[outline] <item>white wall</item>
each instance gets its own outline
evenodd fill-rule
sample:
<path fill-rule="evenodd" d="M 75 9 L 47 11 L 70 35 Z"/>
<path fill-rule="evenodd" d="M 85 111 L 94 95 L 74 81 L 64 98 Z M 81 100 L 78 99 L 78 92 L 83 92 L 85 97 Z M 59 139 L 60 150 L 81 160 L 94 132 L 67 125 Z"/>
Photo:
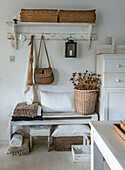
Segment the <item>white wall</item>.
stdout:
<path fill-rule="evenodd" d="M 117 44 L 125 44 L 125 0 L 83 0 L 85 1 L 79 0 L 68 0 L 70 1 L 64 0 L 48 0 L 44 1 L 38 0 L 23 0 L 19 1 L 15 0 L 3 0 L 0 5 L 0 140 L 4 140 L 8 139 L 8 116 L 12 109 L 15 103 L 24 100 L 22 92 L 24 82 L 26 67 L 26 61 L 28 53 L 28 45 L 27 47 L 28 42 L 22 43 L 19 44 L 19 50 L 13 50 L 10 45 L 10 43 L 7 39 L 7 33 L 10 28 L 4 22 L 11 20 L 17 15 L 21 8 L 52 8 L 83 9 L 97 9 L 97 22 L 98 26 L 96 30 L 98 34 L 98 41 L 92 43 L 92 48 L 89 52 L 87 49 L 87 42 L 78 42 L 78 46 L 79 50 L 77 59 L 64 59 L 64 41 L 51 41 L 46 43 L 49 49 L 49 53 L 53 64 L 56 80 L 54 84 L 50 86 L 47 86 L 47 89 L 55 90 L 57 86 L 62 90 L 64 86 L 69 89 L 71 87 L 73 88 L 69 80 L 73 72 L 78 71 L 82 72 L 87 69 L 92 70 L 90 71 L 95 71 L 95 49 L 97 44 L 103 44 L 105 41 L 105 36 L 110 36 L 114 34 L 116 35 L 116 40 Z M 16 59 L 16 63 L 9 63 L 9 55 L 15 55 Z M 73 31 L 73 28 L 70 30 Z"/>

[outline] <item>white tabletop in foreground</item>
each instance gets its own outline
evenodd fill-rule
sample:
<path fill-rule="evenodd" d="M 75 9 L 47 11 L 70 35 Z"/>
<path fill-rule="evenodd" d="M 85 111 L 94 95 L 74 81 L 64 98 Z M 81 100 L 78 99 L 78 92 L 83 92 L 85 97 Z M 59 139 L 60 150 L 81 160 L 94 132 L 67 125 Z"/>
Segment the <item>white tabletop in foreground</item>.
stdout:
<path fill-rule="evenodd" d="M 90 125 L 92 129 L 92 136 L 93 140 L 99 149 L 101 153 L 107 162 L 109 166 L 112 170 L 125 170 L 125 142 L 117 133 L 113 128 L 113 122 L 109 121 L 99 121 L 101 122 L 93 121 L 95 122 L 90 122 Z"/>

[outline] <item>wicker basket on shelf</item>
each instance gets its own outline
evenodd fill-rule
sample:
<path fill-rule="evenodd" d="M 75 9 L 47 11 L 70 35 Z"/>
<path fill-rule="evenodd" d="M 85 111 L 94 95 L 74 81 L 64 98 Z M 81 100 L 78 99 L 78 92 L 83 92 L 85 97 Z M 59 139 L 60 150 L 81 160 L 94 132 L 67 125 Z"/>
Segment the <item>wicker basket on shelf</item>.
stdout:
<path fill-rule="evenodd" d="M 98 90 L 78 90 L 74 89 L 74 93 L 75 103 L 77 113 L 80 114 L 84 115 L 93 114 L 95 112 L 95 108 L 97 99 L 97 94 Z"/>
<path fill-rule="evenodd" d="M 54 22 L 54 23 L 58 21 L 58 10 L 48 9 L 21 9 L 21 22 Z"/>
<path fill-rule="evenodd" d="M 96 14 L 95 11 L 97 10 L 60 10 L 59 13 L 59 22 L 64 23 L 95 23 L 96 18 Z"/>

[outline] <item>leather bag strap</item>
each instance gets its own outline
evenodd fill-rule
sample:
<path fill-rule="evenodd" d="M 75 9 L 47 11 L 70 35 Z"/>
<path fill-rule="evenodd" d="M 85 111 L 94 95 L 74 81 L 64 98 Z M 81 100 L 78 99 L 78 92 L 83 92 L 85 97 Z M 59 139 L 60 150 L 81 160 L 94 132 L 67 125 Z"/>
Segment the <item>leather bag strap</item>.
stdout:
<path fill-rule="evenodd" d="M 30 57 L 29 65 L 28 76 L 28 80 L 27 84 L 29 85 L 33 85 L 33 45 L 34 35 L 32 35 L 31 38 L 31 44 Z"/>
<path fill-rule="evenodd" d="M 38 68 L 39 62 L 39 60 L 41 48 L 42 40 L 44 45 L 44 46 L 47 58 L 49 66 L 50 69 L 51 67 L 49 57 L 46 45 L 44 39 L 44 37 L 42 35 L 41 37 L 39 49 L 37 60 L 36 68 Z"/>
<path fill-rule="evenodd" d="M 50 62 L 47 49 L 46 46 L 43 35 L 42 37 L 45 49 L 48 62 L 50 69 L 51 67 Z"/>
<path fill-rule="evenodd" d="M 32 35 L 31 38 L 31 52 L 30 56 L 31 56 L 30 60 L 31 64 L 31 70 L 33 70 L 33 45 L 34 35 Z"/>
<path fill-rule="evenodd" d="M 41 37 L 39 49 L 38 55 L 37 59 L 36 68 L 38 68 L 39 62 L 40 53 L 41 49 L 42 39 L 42 37 Z"/>

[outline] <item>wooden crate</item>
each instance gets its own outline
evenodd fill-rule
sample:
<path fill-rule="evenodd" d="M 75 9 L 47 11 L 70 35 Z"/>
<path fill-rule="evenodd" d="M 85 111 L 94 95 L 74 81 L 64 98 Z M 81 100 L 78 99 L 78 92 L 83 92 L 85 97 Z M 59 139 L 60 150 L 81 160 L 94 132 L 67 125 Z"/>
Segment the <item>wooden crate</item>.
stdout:
<path fill-rule="evenodd" d="M 91 153 L 91 139 L 90 135 L 91 137 L 90 133 L 84 133 L 83 138 L 83 145 L 72 145 L 72 151 L 73 161 L 76 162 L 88 162 L 90 161 Z"/>
<path fill-rule="evenodd" d="M 83 137 L 81 136 L 73 136 L 71 137 L 54 137 L 54 149 L 57 151 L 71 151 L 71 146 L 73 145 L 77 145 L 78 143 L 78 145 L 83 143 Z"/>
<path fill-rule="evenodd" d="M 46 9 L 21 9 L 21 22 L 54 22 L 54 23 L 58 21 L 58 10 Z"/>
<path fill-rule="evenodd" d="M 60 10 L 59 13 L 59 22 L 64 23 L 95 23 L 96 18 L 96 14 L 95 11 L 97 10 Z"/>
<path fill-rule="evenodd" d="M 91 146 L 89 145 L 72 145 L 72 151 L 73 161 L 76 162 L 89 162 L 90 161 L 91 153 Z"/>

